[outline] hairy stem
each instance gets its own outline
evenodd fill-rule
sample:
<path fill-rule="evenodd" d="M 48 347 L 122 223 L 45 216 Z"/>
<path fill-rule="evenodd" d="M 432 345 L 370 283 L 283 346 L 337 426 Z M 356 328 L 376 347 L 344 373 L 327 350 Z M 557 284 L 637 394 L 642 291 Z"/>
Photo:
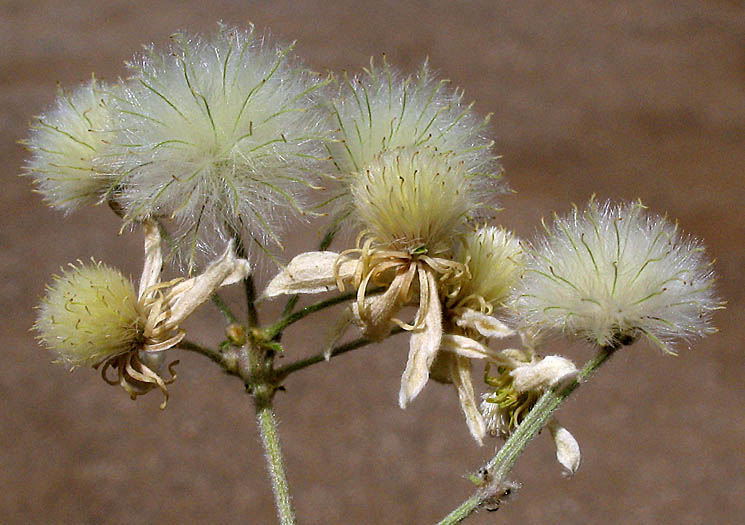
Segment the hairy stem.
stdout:
<path fill-rule="evenodd" d="M 258 326 L 259 322 L 258 314 L 255 303 L 256 298 L 253 276 L 249 275 L 243 280 L 246 297 L 247 309 L 247 327 L 252 328 Z"/>
<path fill-rule="evenodd" d="M 375 342 L 365 338 L 359 338 L 349 342 L 335 347 L 328 352 L 322 352 L 301 360 L 296 361 L 275 369 L 275 376 L 279 382 L 289 375 L 294 372 L 331 358 L 348 352 L 368 345 Z M 402 332 L 403 328 L 397 327 L 392 330 L 390 335 L 394 335 Z"/>
<path fill-rule="evenodd" d="M 218 293 L 214 293 L 211 297 L 211 299 L 215 305 L 220 311 L 224 316 L 228 323 L 237 323 L 238 319 L 233 313 L 229 307 Z"/>
<path fill-rule="evenodd" d="M 177 344 L 177 348 L 194 352 L 203 355 L 207 357 L 213 361 L 221 365 L 224 365 L 223 358 L 219 351 L 209 348 L 203 346 L 188 340 L 183 340 Z"/>
<path fill-rule="evenodd" d="M 267 339 L 271 340 L 278 336 L 285 328 L 294 323 L 315 312 L 346 301 L 355 298 L 358 292 L 354 291 L 349 293 L 341 294 L 335 297 L 309 305 L 295 312 L 285 316 L 274 324 L 268 327 L 264 331 Z"/>
<path fill-rule="evenodd" d="M 295 524 L 295 517 L 291 502 L 279 440 L 277 423 L 270 401 L 256 398 L 257 419 L 270 477 L 278 513 L 279 520 L 282 525 Z"/>
<path fill-rule="evenodd" d="M 550 390 L 544 393 L 530 412 L 500 449 L 494 458 L 478 471 L 485 481 L 479 490 L 460 505 L 441 521 L 440 525 L 456 524 L 466 518 L 486 502 L 490 501 L 498 503 L 506 488 L 506 477 L 527 445 L 538 433 L 549 420 L 554 412 L 561 404 L 579 385 L 586 378 L 601 365 L 617 350 L 618 346 L 608 346 L 600 348 L 594 357 L 585 364 L 578 374 L 577 379 L 558 390 Z"/>

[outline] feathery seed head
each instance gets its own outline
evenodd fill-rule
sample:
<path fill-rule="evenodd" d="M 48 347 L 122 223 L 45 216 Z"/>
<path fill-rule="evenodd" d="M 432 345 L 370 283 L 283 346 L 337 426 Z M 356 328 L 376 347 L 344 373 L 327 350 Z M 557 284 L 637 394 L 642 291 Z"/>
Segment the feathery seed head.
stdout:
<path fill-rule="evenodd" d="M 483 298 L 484 302 L 492 308 L 496 307 L 507 298 L 513 285 L 518 281 L 523 265 L 524 259 L 522 247 L 516 237 L 502 228 L 490 226 L 484 226 L 467 233 L 462 238 L 462 245 L 456 259 L 467 264 L 472 278 L 464 284 L 459 294 L 459 298 L 478 297 Z"/>
<path fill-rule="evenodd" d="M 479 191 L 482 199 L 505 189 L 496 182 L 501 178 L 502 169 L 491 150 L 492 142 L 482 135 L 489 118 L 479 119 L 467 104 L 462 103 L 463 91 L 448 89 L 448 81 L 436 79 L 425 63 L 417 73 L 405 78 L 384 63 L 382 68 L 376 68 L 371 59 L 371 66 L 362 76 L 351 79 L 345 77 L 339 96 L 331 103 L 331 110 L 339 128 L 340 140 L 329 144 L 329 149 L 345 183 L 354 185 L 356 179 L 363 178 L 369 167 L 376 164 L 382 152 L 401 149 L 422 150 L 427 148 L 446 154 L 468 179 L 470 187 Z M 346 210 L 349 206 L 348 195 L 342 193 L 339 206 Z"/>
<path fill-rule="evenodd" d="M 96 203 L 110 188 L 114 179 L 99 162 L 99 158 L 106 149 L 112 133 L 107 131 L 110 119 L 110 97 L 106 87 L 93 79 L 70 94 L 60 88 L 55 107 L 42 117 L 32 127 L 30 137 L 22 143 L 33 153 L 25 167 L 25 174 L 33 177 L 38 189 L 49 206 L 67 211 L 72 210 L 83 205 Z"/>
<path fill-rule="evenodd" d="M 39 313 L 34 329 L 39 333 L 38 337 L 46 347 L 56 353 L 60 361 L 72 367 L 81 366 L 93 366 L 105 359 L 128 351 L 137 347 L 142 336 L 137 303 L 138 299 L 133 283 L 118 271 L 99 262 L 88 265 L 84 264 L 72 265 L 59 276 L 55 276 L 52 284 L 47 287 L 47 294 L 39 308 Z"/>
<path fill-rule="evenodd" d="M 451 156 L 426 147 L 421 149 L 400 149 L 380 154 L 370 164 L 365 173 L 356 179 L 351 187 L 351 192 L 356 211 L 362 223 L 381 241 L 396 249 L 413 250 L 424 248 L 431 252 L 440 250 L 445 246 L 449 246 L 455 232 L 463 229 L 467 217 L 476 205 L 469 193 L 468 180 L 463 170 L 463 166 Z"/>
<path fill-rule="evenodd" d="M 335 160 L 343 171 L 350 173 L 362 171 L 380 152 L 397 148 L 429 146 L 444 152 L 452 152 L 458 160 L 464 162 L 468 171 L 500 171 L 490 150 L 492 143 L 480 135 L 489 119 L 479 120 L 469 105 L 462 103 L 463 91 L 448 89 L 449 81 L 436 79 L 425 62 L 415 76 L 404 77 L 384 63 L 382 69 L 376 68 L 372 61 L 370 66 L 360 78 L 346 79 L 339 96 L 332 106 L 342 137 L 342 142 L 331 146 Z"/>
<path fill-rule="evenodd" d="M 577 209 L 568 217 L 555 217 L 554 225 L 531 256 L 513 303 L 526 325 L 554 329 L 584 337 L 600 345 L 628 344 L 642 334 L 668 352 L 667 344 L 677 339 L 705 335 L 714 332 L 710 322 L 713 310 L 722 306 L 712 292 L 713 272 L 698 241 L 680 235 L 677 226 L 660 217 L 648 216 L 640 202 L 613 206 L 609 203 L 600 206 L 593 199 L 583 211 Z"/>
<path fill-rule="evenodd" d="M 252 33 L 223 27 L 213 40 L 174 34 L 169 52 L 160 53 L 151 48 L 130 67 L 134 73 L 116 104 L 117 128 L 121 129 L 117 154 L 110 159 L 122 178 L 121 198 L 129 218 L 166 217 L 175 219 L 181 255 L 191 263 L 197 249 L 213 254 L 222 250 L 222 244 L 237 233 L 243 236 L 248 247 L 252 238 L 262 245 L 281 245 L 277 233 L 288 216 L 302 216 L 302 193 L 313 186 L 314 172 L 324 155 L 320 140 L 325 134 L 323 119 L 317 111 L 316 93 L 326 82 L 297 67 L 290 58 L 291 47 L 279 48 Z"/>

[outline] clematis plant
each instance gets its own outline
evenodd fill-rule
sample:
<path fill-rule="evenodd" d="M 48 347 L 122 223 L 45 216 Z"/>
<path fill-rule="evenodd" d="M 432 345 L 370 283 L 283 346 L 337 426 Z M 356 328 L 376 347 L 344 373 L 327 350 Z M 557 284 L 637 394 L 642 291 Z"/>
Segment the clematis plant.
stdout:
<path fill-rule="evenodd" d="M 700 243 L 638 204 L 591 203 L 546 227 L 547 237 L 530 244 L 496 225 L 496 201 L 507 189 L 483 119 L 425 65 L 407 77 L 387 64 L 371 65 L 356 77 L 322 78 L 304 68 L 288 46 L 277 45 L 253 31 L 221 26 L 213 38 L 177 34 L 164 52 L 150 47 L 127 66 L 132 76 L 110 85 L 92 81 L 71 92 L 61 91 L 57 104 L 36 122 L 26 143 L 32 155 L 25 168 L 49 206 L 66 211 L 106 202 L 128 228 L 145 234 L 144 267 L 137 291 L 131 280 L 103 263 L 70 265 L 48 287 L 34 327 L 41 343 L 68 367 L 99 367 L 105 381 L 122 386 L 132 399 L 158 388 L 168 401 L 170 379 L 163 379 L 165 356 L 179 350 L 198 352 L 241 380 L 253 398 L 280 522 L 295 523 L 273 407 L 274 396 L 288 375 L 347 352 L 377 344 L 403 331 L 409 334 L 408 357 L 397 401 L 404 410 L 432 380 L 453 385 L 471 436 L 479 446 L 490 436 L 500 443 L 495 456 L 472 476 L 476 491 L 441 522 L 457 523 L 479 508 L 495 505 L 518 486 L 508 477 L 517 458 L 542 428 L 548 428 L 564 471 L 572 475 L 580 465 L 580 443 L 555 419 L 554 411 L 596 369 L 621 347 L 646 339 L 671 354 L 673 344 L 712 333 L 711 314 L 723 305 L 713 294 L 713 272 Z M 345 305 L 337 321 L 320 328 L 331 342 L 314 354 L 277 367 L 277 354 L 296 355 L 282 340 L 284 329 L 338 303 Z M 188 341 L 181 323 L 209 298 L 226 317 L 222 341 L 213 348 Z M 329 229 L 317 250 L 283 255 L 281 233 L 290 220 L 318 220 L 330 215 Z M 552 333 L 570 336 L 597 346 L 595 355 L 580 369 L 565 356 L 544 354 Z M 246 315 L 238 317 L 217 292 L 221 287 L 242 282 L 246 296 Z M 265 325 L 259 322 L 257 297 L 267 301 L 287 298 L 283 314 Z M 257 267 L 275 263 L 279 266 L 259 295 L 254 280 Z M 163 245 L 169 245 L 178 277 L 162 281 Z M 357 241 L 330 249 L 339 230 Z M 299 296 L 320 295 L 320 300 L 298 308 Z M 473 368 L 481 367 L 483 382 L 474 382 Z M 358 337 L 343 340 L 352 329 Z"/>

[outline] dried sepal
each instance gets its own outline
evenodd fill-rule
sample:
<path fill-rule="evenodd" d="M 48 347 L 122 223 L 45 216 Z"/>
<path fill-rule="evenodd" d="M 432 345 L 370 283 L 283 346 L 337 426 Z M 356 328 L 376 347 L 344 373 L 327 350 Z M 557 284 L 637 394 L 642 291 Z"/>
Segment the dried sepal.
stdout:
<path fill-rule="evenodd" d="M 548 426 L 556 447 L 556 456 L 558 461 L 564 469 L 564 473 L 567 477 L 573 475 L 580 466 L 581 456 L 579 444 L 569 431 L 560 425 L 556 419 L 552 419 L 547 426 Z"/>
<path fill-rule="evenodd" d="M 486 424 L 478 408 L 471 378 L 471 365 L 469 359 L 458 355 L 452 355 L 450 362 L 450 377 L 457 391 L 460 403 L 462 409 L 469 429 L 474 439 L 481 445 L 486 432 Z"/>
<path fill-rule="evenodd" d="M 488 338 L 503 338 L 512 336 L 517 332 L 498 319 L 494 317 L 469 308 L 460 308 L 456 310 L 456 315 L 452 318 L 456 325 L 462 328 L 474 330 L 483 337 Z"/>
<path fill-rule="evenodd" d="M 337 288 L 337 280 L 348 281 L 353 277 L 357 263 L 354 259 L 329 251 L 322 252 L 306 252 L 298 255 L 270 281 L 263 293 L 263 297 L 272 298 L 280 295 L 311 294 L 326 292 Z"/>
<path fill-rule="evenodd" d="M 442 313 L 440 301 L 437 291 L 437 283 L 433 274 L 428 272 L 419 272 L 420 280 L 420 289 L 427 290 L 425 299 L 426 303 L 426 310 L 423 321 L 423 328 L 414 331 L 410 340 L 410 349 L 406 367 L 402 377 L 401 389 L 399 396 L 399 405 L 403 408 L 421 392 L 429 377 L 429 369 L 441 344 L 443 331 L 442 326 Z"/>
<path fill-rule="evenodd" d="M 513 379 L 513 386 L 516 392 L 520 393 L 535 390 L 544 390 L 552 387 L 558 384 L 563 384 L 574 379 L 577 374 L 577 369 L 573 362 L 561 356 L 551 355 L 539 359 L 532 363 L 517 367 L 509 373 Z"/>

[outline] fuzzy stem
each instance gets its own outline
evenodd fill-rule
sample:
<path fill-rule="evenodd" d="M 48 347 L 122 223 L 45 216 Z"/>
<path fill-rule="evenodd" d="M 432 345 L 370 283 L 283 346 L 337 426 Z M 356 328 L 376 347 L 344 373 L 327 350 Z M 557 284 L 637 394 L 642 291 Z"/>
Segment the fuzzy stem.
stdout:
<path fill-rule="evenodd" d="M 274 371 L 276 375 L 277 380 L 281 381 L 289 375 L 294 372 L 315 364 L 348 352 L 368 345 L 375 342 L 365 338 L 359 338 L 349 342 L 335 347 L 329 352 L 322 352 L 275 369 Z M 392 330 L 390 335 L 395 335 L 404 331 L 399 326 Z"/>
<path fill-rule="evenodd" d="M 247 308 L 247 324 L 249 328 L 252 328 L 258 326 L 259 322 L 258 314 L 255 303 L 256 298 L 253 277 L 252 275 L 248 275 L 244 280 L 244 287 L 246 296 Z"/>
<path fill-rule="evenodd" d="M 357 291 L 353 291 L 316 303 L 307 306 L 291 314 L 287 315 L 272 325 L 266 328 L 264 332 L 267 339 L 271 340 L 278 336 L 286 327 L 294 323 L 315 312 L 346 301 L 357 297 Z M 368 296 L 382 291 L 382 288 L 377 288 L 367 293 Z"/>
<path fill-rule="evenodd" d="M 586 378 L 600 366 L 617 350 L 618 346 L 608 346 L 600 348 L 594 357 L 585 364 L 574 381 L 557 391 L 551 390 L 544 393 L 530 412 L 500 449 L 494 458 L 487 463 L 479 472 L 485 480 L 484 485 L 473 495 L 466 500 L 441 521 L 438 525 L 446 525 L 458 523 L 470 515 L 488 500 L 494 500 L 498 502 L 505 489 L 506 477 L 527 445 L 538 433 L 549 420 L 554 412 L 560 405 L 579 385 Z"/>
<path fill-rule="evenodd" d="M 177 344 L 177 348 L 184 350 L 192 351 L 198 353 L 207 357 L 218 364 L 223 365 L 223 358 L 221 354 L 217 351 L 210 348 L 205 347 L 193 342 L 188 340 L 183 340 Z"/>
<path fill-rule="evenodd" d="M 290 525 L 295 523 L 295 517 L 291 502 L 280 445 L 276 419 L 269 400 L 263 400 L 256 398 L 257 420 L 270 476 L 279 518 L 281 525 Z"/>
<path fill-rule="evenodd" d="M 214 293 L 211 297 L 211 299 L 215 305 L 220 311 L 224 316 L 228 323 L 237 323 L 238 319 L 233 313 L 229 307 L 218 293 Z"/>

